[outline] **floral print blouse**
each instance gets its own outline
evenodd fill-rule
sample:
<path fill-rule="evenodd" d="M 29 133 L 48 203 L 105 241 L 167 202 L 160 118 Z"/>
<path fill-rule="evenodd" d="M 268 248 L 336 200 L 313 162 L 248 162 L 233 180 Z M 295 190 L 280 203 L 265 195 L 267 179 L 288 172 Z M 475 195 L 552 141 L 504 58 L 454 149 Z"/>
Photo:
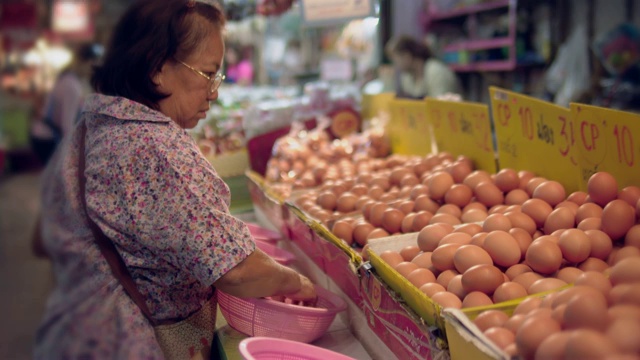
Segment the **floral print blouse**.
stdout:
<path fill-rule="evenodd" d="M 161 320 L 186 318 L 201 307 L 213 294 L 212 284 L 254 251 L 255 246 L 248 229 L 242 222 L 229 214 L 230 190 L 202 155 L 190 135 L 162 113 L 125 98 L 92 94 L 86 101 L 80 121 L 87 124 L 85 152 L 86 197 L 88 214 L 117 248 L 155 319 Z M 80 127 L 76 126 L 63 142 L 45 171 L 42 198 L 42 228 L 44 245 L 52 259 L 56 286 L 47 303 L 45 315 L 36 337 L 35 358 L 155 359 L 163 357 L 151 325 L 112 275 L 108 264 L 96 245 L 83 213 L 78 181 Z"/>

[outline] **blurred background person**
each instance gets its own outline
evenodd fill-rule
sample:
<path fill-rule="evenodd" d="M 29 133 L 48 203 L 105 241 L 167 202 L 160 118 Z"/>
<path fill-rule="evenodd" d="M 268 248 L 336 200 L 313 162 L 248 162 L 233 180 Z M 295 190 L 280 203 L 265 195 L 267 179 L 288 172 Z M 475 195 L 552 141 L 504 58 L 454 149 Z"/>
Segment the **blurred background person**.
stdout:
<path fill-rule="evenodd" d="M 397 97 L 420 99 L 426 97 L 437 97 L 449 93 L 461 94 L 461 86 L 459 80 L 454 72 L 448 68 L 446 64 L 432 56 L 430 49 L 427 45 L 409 36 L 403 35 L 389 41 L 385 47 L 385 51 L 392 61 L 396 71 L 394 86 Z"/>
<path fill-rule="evenodd" d="M 76 47 L 71 63 L 59 73 L 51 90 L 46 97 L 43 106 L 36 110 L 30 129 L 30 141 L 32 148 L 43 165 L 47 163 L 64 135 L 69 133 L 79 114 L 83 104 L 83 99 L 90 91 L 88 79 L 91 71 L 91 67 L 99 57 L 100 52 L 98 46 L 93 44 L 83 44 Z"/>
<path fill-rule="evenodd" d="M 247 56 L 248 51 L 237 45 L 227 45 L 225 54 L 226 72 L 226 82 L 241 85 L 250 85 L 253 83 L 254 71 L 251 56 Z"/>

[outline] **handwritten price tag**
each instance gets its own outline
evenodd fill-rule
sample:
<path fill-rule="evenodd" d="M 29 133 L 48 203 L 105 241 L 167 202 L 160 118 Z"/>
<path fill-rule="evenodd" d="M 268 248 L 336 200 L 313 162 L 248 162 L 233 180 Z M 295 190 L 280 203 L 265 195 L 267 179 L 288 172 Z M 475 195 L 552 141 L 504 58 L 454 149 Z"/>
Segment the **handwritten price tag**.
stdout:
<path fill-rule="evenodd" d="M 500 168 L 512 168 L 518 170 L 529 170 L 541 176 L 558 181 L 563 184 L 569 193 L 580 189 L 580 180 L 577 157 L 576 142 L 576 129 L 572 119 L 570 110 L 541 100 L 494 87 L 490 87 L 490 92 L 493 117 L 495 127 Z"/>
<path fill-rule="evenodd" d="M 405 100 L 395 99 L 389 102 L 389 106 L 391 117 L 388 126 L 388 131 L 391 143 L 392 152 L 398 154 L 421 155 L 425 155 L 432 152 L 432 131 L 426 117 L 426 103 L 421 100 Z"/>
<path fill-rule="evenodd" d="M 454 102 L 426 99 L 428 120 L 433 125 L 438 151 L 446 151 L 451 153 L 455 156 L 464 155 L 473 160 L 477 168 L 492 173 L 496 172 L 496 164 L 488 109 L 487 105 L 465 102 Z"/>
<path fill-rule="evenodd" d="M 640 115 L 588 105 L 578 104 L 571 104 L 571 117 L 576 129 L 576 137 L 578 157 L 578 163 L 581 174 L 581 189 L 586 190 L 588 180 L 593 173 L 600 171 L 610 172 L 616 179 L 620 188 L 632 185 L 640 186 Z"/>

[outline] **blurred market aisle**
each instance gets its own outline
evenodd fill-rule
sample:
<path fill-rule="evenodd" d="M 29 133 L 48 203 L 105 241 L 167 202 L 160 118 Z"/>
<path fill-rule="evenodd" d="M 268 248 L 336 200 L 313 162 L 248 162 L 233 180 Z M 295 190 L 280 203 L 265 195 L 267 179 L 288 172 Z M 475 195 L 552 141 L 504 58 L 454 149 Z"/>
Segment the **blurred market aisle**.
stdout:
<path fill-rule="evenodd" d="M 36 258 L 31 254 L 30 237 L 38 211 L 39 183 L 39 174 L 31 173 L 10 176 L 0 180 L 0 320 L 0 359 L 31 359 L 32 347 L 36 330 L 43 312 L 46 299 L 53 283 L 48 261 Z"/>

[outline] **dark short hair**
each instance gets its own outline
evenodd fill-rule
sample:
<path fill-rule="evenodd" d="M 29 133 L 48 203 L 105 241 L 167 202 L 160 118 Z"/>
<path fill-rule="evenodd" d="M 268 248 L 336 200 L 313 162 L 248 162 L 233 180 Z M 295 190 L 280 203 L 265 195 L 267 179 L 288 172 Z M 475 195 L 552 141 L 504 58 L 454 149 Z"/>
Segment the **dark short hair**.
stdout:
<path fill-rule="evenodd" d="M 185 58 L 195 50 L 210 33 L 207 23 L 223 27 L 226 21 L 223 11 L 219 4 L 210 0 L 206 2 L 189 0 L 138 0 L 125 13 L 116 26 L 102 64 L 94 69 L 91 81 L 95 91 L 107 95 L 124 97 L 156 109 L 158 101 L 170 95 L 159 92 L 153 80 L 154 76 L 167 60 Z M 196 14 L 202 19 L 196 19 Z"/>
<path fill-rule="evenodd" d="M 432 57 L 431 51 L 427 45 L 423 43 L 418 41 L 411 37 L 406 35 L 402 35 L 391 40 L 386 44 L 385 50 L 388 56 L 390 56 L 395 53 L 409 53 L 412 57 L 421 59 L 426 60 Z"/>

